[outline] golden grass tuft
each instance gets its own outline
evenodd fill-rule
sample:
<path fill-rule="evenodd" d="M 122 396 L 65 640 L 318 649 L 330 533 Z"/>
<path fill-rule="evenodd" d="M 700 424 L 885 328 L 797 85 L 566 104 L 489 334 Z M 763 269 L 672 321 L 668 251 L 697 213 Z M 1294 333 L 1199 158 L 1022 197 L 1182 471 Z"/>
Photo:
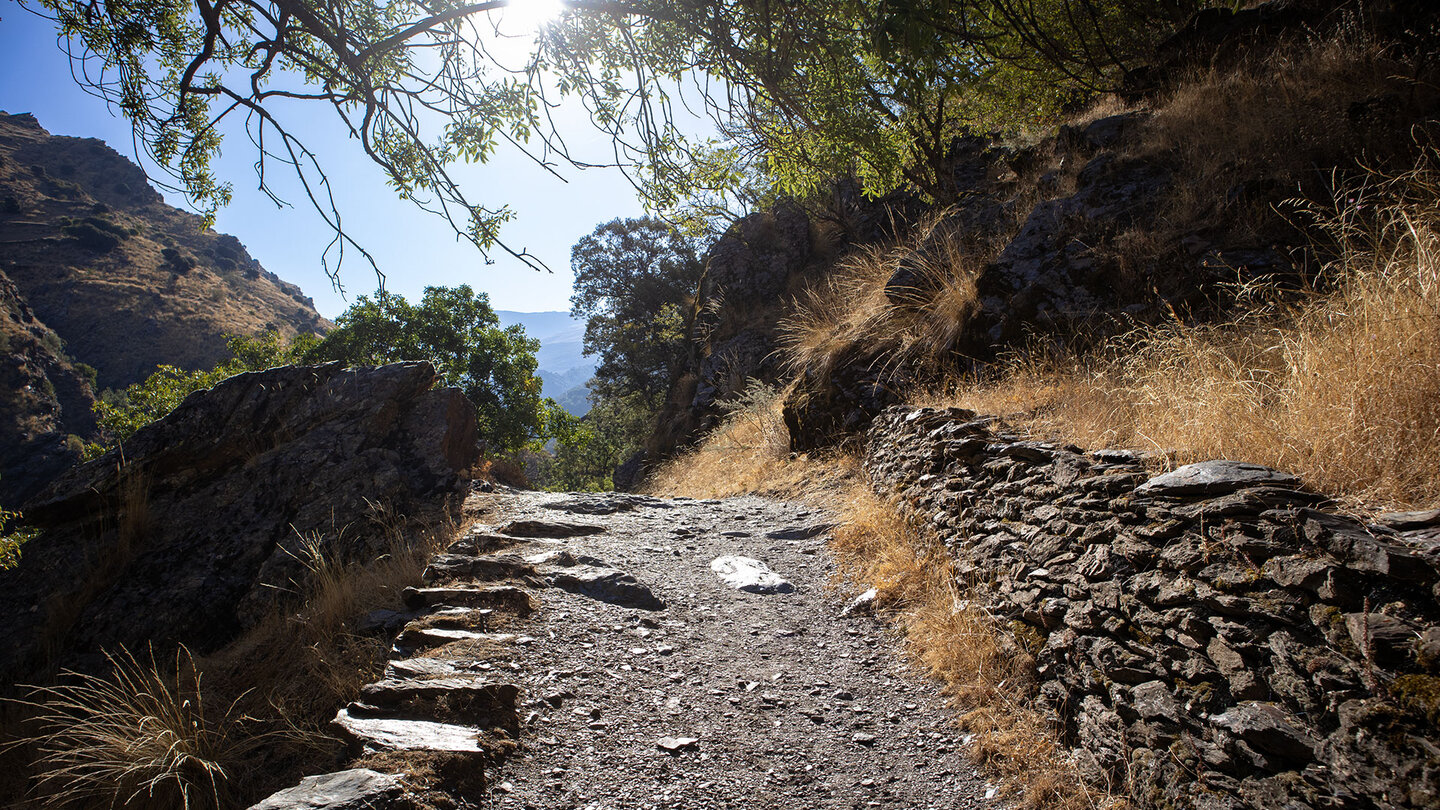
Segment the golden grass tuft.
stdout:
<path fill-rule="evenodd" d="M 827 376 L 841 363 L 852 362 L 862 355 L 874 358 L 883 355 L 886 366 L 932 369 L 946 365 L 979 305 L 975 282 L 985 263 L 993 259 L 1002 243 L 997 239 L 977 238 L 946 220 L 952 212 L 945 210 L 933 214 L 906 237 L 891 245 L 862 247 L 839 264 L 835 271 L 796 299 L 793 313 L 782 322 L 780 331 L 785 360 L 791 371 Z M 914 285 L 897 291 L 896 302 L 886 295 L 887 283 L 902 265 L 914 273 Z"/>
<path fill-rule="evenodd" d="M 794 498 L 822 485 L 834 476 L 847 474 L 837 470 L 817 474 L 816 468 L 825 466 L 804 457 L 790 455 L 787 432 L 781 414 L 783 395 L 777 389 L 752 381 L 743 395 L 718 426 L 693 448 L 667 461 L 649 474 L 642 490 L 654 495 L 705 498 L 728 497 L 751 493 Z"/>
<path fill-rule="evenodd" d="M 405 518 L 373 503 L 365 520 L 385 539 L 386 551 L 370 561 L 344 562 L 327 553 L 319 537 L 305 538 L 296 556 L 306 567 L 305 581 L 293 583 L 297 600 L 270 614 L 232 643 L 211 654 L 192 658 L 183 650 L 171 666 L 140 660 L 123 650 L 111 654 L 112 673 L 102 677 L 70 674 L 75 684 L 41 688 L 12 720 L 39 730 L 12 745 L 15 753 L 33 752 L 33 794 L 42 805 L 59 807 L 200 808 L 243 806 L 308 774 L 340 767 L 346 748 L 328 732 L 328 723 L 340 707 L 359 696 L 361 686 L 381 676 L 389 648 L 386 637 L 358 633 L 355 625 L 370 609 L 399 607 L 402 588 L 417 583 L 430 556 L 456 535 L 454 523 L 425 524 Z"/>
<path fill-rule="evenodd" d="M 1137 331 L 1088 352 L 1051 348 L 1027 352 L 1012 360 L 997 379 L 963 382 L 944 395 L 925 398 L 927 404 L 955 404 L 1004 415 L 1032 432 L 1092 445 L 1128 446 L 1160 452 L 1173 463 L 1225 457 L 1293 470 L 1314 487 L 1370 508 L 1429 506 L 1440 498 L 1440 348 L 1440 204 L 1440 156 L 1432 152 L 1416 170 L 1352 192 L 1339 210 L 1322 219 L 1322 248 L 1335 254 L 1323 279 L 1302 293 L 1257 287 L 1242 291 L 1244 314 L 1232 322 L 1193 326 L 1177 322 Z"/>
<path fill-rule="evenodd" d="M 846 578 L 878 591 L 877 604 L 888 610 L 904 639 L 907 653 L 929 676 L 939 682 L 959 712 L 959 726 L 976 735 L 967 753 L 1001 779 L 1019 808 L 1088 808 L 1119 805 L 1115 798 L 1084 784 L 1044 713 L 1033 703 L 1033 660 L 1027 652 L 1011 640 L 1002 625 L 974 601 L 957 579 L 947 549 L 908 524 L 895 504 L 881 500 L 857 476 L 828 502 L 840 518 L 831 546 Z"/>
<path fill-rule="evenodd" d="M 1320 180 L 1317 168 L 1353 165 L 1356 158 L 1375 160 L 1414 155 L 1408 122 L 1422 119 L 1435 100 L 1434 76 L 1422 64 L 1398 57 L 1393 46 L 1377 40 L 1355 24 L 1321 40 L 1300 41 L 1255 54 L 1238 66 L 1203 71 L 1181 83 L 1158 105 L 1144 142 L 1147 151 L 1175 156 L 1186 182 L 1178 184 L 1170 210 L 1179 220 L 1212 223 L 1222 207 L 1246 206 L 1233 200 L 1237 177 L 1250 185 L 1268 180 L 1293 189 L 1297 180 Z M 1260 220 L 1273 219 L 1265 199 L 1251 213 Z M 1248 217 L 1238 208 L 1224 216 L 1243 223 Z"/>
<path fill-rule="evenodd" d="M 36 750 L 34 794 L 43 807 L 124 807 L 139 810 L 217 810 L 235 805 L 230 774 L 248 748 L 263 743 L 263 739 L 243 732 L 234 705 L 217 715 L 208 710 L 201 689 L 201 675 L 187 649 L 179 649 L 172 664 L 139 659 L 127 651 L 107 655 L 111 670 L 104 677 L 64 671 L 61 685 L 37 688 L 26 705 L 36 710 L 31 722 L 38 730 L 27 742 Z"/>

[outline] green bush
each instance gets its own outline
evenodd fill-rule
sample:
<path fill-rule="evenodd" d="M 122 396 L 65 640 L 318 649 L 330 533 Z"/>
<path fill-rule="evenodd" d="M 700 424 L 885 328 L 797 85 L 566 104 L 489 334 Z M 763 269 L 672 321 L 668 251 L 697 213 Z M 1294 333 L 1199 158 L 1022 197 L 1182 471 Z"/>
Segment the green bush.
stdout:
<path fill-rule="evenodd" d="M 20 557 L 20 550 L 23 545 L 36 537 L 39 532 L 34 529 L 15 529 L 10 527 L 23 516 L 18 512 L 0 508 L 0 569 L 9 569 L 17 565 Z"/>
<path fill-rule="evenodd" d="M 83 247 L 102 253 L 109 252 L 118 247 L 129 233 L 97 217 L 90 217 L 80 222 L 69 224 L 62 227 L 62 232 L 73 239 Z"/>

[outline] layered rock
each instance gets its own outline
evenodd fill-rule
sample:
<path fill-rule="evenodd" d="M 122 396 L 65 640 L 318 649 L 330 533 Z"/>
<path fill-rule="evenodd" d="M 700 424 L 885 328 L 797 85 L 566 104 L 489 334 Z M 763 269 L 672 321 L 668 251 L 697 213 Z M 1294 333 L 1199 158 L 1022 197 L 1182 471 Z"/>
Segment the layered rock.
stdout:
<path fill-rule="evenodd" d="M 1128 785 L 1142 807 L 1434 807 L 1440 794 L 1440 512 L 1391 515 L 1369 525 L 1336 511 L 1286 473 L 1232 462 L 1210 462 L 1152 477 L 1131 452 L 1082 450 L 1008 435 L 966 410 L 887 410 L 871 428 L 865 464 L 878 490 L 895 496 L 951 550 L 958 574 L 1012 630 L 1018 651 L 1033 656 L 1038 687 L 1094 780 Z"/>
<path fill-rule="evenodd" d="M 97 425 L 92 409 L 95 399 L 93 380 L 64 353 L 62 339 L 39 318 L 11 280 L 0 271 L 0 506 L 17 507 L 78 460 L 82 444 L 97 438 Z"/>
<path fill-rule="evenodd" d="M 71 470 L 28 506 L 26 517 L 44 533 L 27 545 L 19 568 L 0 574 L 0 602 L 11 617 L 0 630 L 0 671 L 11 674 L 33 668 L 41 643 L 58 647 L 61 662 L 81 663 L 104 648 L 184 644 L 202 652 L 224 644 L 303 588 L 315 556 L 340 561 L 367 561 L 385 552 L 389 531 L 382 517 L 441 520 L 477 454 L 474 409 L 456 389 L 433 389 L 438 377 L 429 363 L 404 363 L 374 368 L 342 368 L 339 364 L 279 368 L 238 375 L 191 396 L 168 416 L 144 428 L 115 451 Z"/>

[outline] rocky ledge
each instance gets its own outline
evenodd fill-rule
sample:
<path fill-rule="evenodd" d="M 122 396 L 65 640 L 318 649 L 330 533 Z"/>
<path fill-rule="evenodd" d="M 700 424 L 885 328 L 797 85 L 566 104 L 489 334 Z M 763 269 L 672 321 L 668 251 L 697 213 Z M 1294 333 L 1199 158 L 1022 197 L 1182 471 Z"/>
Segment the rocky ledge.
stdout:
<path fill-rule="evenodd" d="M 998 430 L 994 422 L 962 409 L 891 409 L 878 418 L 869 435 L 865 465 L 877 490 L 896 497 L 952 551 L 958 574 L 1011 629 L 1018 653 L 1033 656 L 1038 687 L 1093 780 L 1129 789 L 1140 806 L 1175 808 L 1435 808 L 1440 797 L 1440 512 L 1395 514 L 1368 524 L 1338 512 L 1288 473 L 1227 461 L 1205 462 L 1151 477 L 1136 454 L 1038 442 Z"/>
<path fill-rule="evenodd" d="M 460 502 L 461 475 L 477 456 L 474 409 L 457 389 L 434 389 L 438 377 L 429 363 L 404 363 L 372 368 L 343 368 L 338 364 L 278 368 L 231 377 L 210 390 L 193 394 L 168 416 L 144 428 L 122 446 L 65 474 L 25 508 L 27 520 L 44 532 L 26 546 L 19 568 L 0 573 L 0 607 L 9 618 L 0 628 L 0 674 L 18 677 L 41 665 L 36 653 L 46 640 L 59 643 L 57 663 L 83 667 L 103 649 L 186 644 L 199 651 L 215 649 L 264 616 L 306 580 L 305 560 L 317 552 L 337 561 L 368 560 L 383 552 L 387 537 L 384 515 L 440 520 Z"/>

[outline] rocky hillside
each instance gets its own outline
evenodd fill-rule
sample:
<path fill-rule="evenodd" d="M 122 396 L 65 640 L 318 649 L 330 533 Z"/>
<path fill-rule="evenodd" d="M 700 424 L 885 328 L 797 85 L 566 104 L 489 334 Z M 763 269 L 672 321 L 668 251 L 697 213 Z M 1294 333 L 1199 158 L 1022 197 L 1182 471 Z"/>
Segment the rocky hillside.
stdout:
<path fill-rule="evenodd" d="M 0 114 L 0 296 L 6 303 L 4 358 L 5 405 L 0 426 L 0 502 L 17 503 L 64 463 L 66 435 L 94 439 L 89 406 L 99 391 L 141 381 L 160 363 L 189 368 L 208 368 L 225 358 L 225 333 L 252 334 L 272 327 L 287 335 L 328 326 L 301 290 L 264 270 L 237 239 L 203 227 L 201 218 L 167 205 L 138 168 L 99 140 L 52 136 L 32 116 Z"/>
<path fill-rule="evenodd" d="M 80 437 L 93 436 L 96 425 L 91 407 L 94 401 L 93 381 L 88 369 L 71 361 L 64 352 L 61 337 L 39 320 L 11 279 L 0 273 L 0 353 L 5 359 L 0 365 L 0 389 L 7 393 L 0 400 L 0 488 L 0 502 L 20 503 L 36 492 L 41 484 L 62 472 L 74 459 Z"/>
<path fill-rule="evenodd" d="M 1383 14 L 1320 13 L 1318 4 L 1271 2 L 1238 13 L 1212 8 L 1157 51 L 1144 91 L 1108 97 L 1048 133 L 1026 137 L 977 135 L 954 140 L 949 156 L 956 197 L 932 203 L 901 195 L 871 202 L 845 190 L 782 205 L 738 223 L 708 251 L 706 283 L 695 314 L 690 367 L 676 381 L 649 447 L 650 457 L 671 455 L 710 428 L 751 379 L 787 384 L 786 415 L 794 450 L 808 450 L 858 436 L 878 412 L 912 392 L 988 371 L 994 362 L 1042 342 L 1092 344 L 1143 325 L 1166 322 L 1211 323 L 1237 317 L 1254 285 L 1295 289 L 1314 283 L 1328 257 L 1308 225 L 1311 213 L 1343 203 L 1339 190 L 1373 172 L 1403 173 L 1435 138 L 1440 97 L 1433 88 L 1435 12 L 1408 6 Z"/>

